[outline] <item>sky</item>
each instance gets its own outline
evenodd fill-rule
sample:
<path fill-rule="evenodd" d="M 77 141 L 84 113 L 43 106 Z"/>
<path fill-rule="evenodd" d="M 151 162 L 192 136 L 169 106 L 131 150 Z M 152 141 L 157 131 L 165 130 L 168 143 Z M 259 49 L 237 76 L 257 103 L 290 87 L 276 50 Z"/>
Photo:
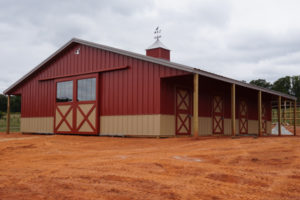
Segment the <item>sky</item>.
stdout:
<path fill-rule="evenodd" d="M 145 55 L 145 49 L 155 41 L 153 32 L 158 25 L 161 29 L 162 41 L 171 51 L 171 61 L 187 65 L 235 79 L 247 81 L 258 79 L 265 79 L 272 82 L 285 75 L 300 75 L 300 1 L 296 0 L 182 0 L 108 0 L 53 0 L 49 1 L 33 0 L 0 0 L 0 93 L 40 63 L 67 42 L 74 37 L 130 51 Z"/>

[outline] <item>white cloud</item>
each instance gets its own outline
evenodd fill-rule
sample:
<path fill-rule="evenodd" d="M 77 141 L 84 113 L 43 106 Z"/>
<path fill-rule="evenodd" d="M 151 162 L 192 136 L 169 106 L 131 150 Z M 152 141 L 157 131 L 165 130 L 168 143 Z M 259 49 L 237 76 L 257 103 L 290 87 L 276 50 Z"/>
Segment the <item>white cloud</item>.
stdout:
<path fill-rule="evenodd" d="M 162 29 L 163 43 L 171 49 L 171 60 L 177 62 L 192 66 L 240 80 L 249 81 L 253 79 L 262 78 L 273 81 L 282 76 L 299 74 L 300 56 L 300 24 L 298 23 L 300 2 L 295 0 L 262 0 L 243 1 L 237 0 L 188 0 L 184 1 L 164 0 L 147 0 L 143 1 L 135 0 L 130 1 L 114 0 L 107 1 L 91 0 L 87 1 L 75 0 L 60 1 L 56 0 L 45 2 L 34 0 L 20 1 L 13 0 L 9 1 L 0 1 L 0 91 L 2 91 L 42 61 L 71 38 L 76 37 L 144 54 L 145 49 L 153 42 L 153 30 L 158 24 Z"/>

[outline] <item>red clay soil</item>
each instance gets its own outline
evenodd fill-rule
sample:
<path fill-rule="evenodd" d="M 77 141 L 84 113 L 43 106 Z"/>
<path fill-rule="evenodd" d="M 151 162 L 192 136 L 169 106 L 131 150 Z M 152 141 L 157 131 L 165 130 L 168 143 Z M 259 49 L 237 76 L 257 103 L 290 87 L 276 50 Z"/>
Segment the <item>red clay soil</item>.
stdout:
<path fill-rule="evenodd" d="M 17 133 L 7 135 L 0 132 L 0 200 L 31 199 L 109 199 L 113 200 L 156 199 L 249 199 L 273 200 L 278 199 L 300 199 L 300 136 L 295 136 L 254 138 L 250 137 L 242 137 L 235 139 L 221 137 L 217 138 L 202 138 L 198 140 L 191 138 L 148 139 L 144 138 L 120 138 L 53 135 L 55 136 L 37 135 L 24 135 Z"/>

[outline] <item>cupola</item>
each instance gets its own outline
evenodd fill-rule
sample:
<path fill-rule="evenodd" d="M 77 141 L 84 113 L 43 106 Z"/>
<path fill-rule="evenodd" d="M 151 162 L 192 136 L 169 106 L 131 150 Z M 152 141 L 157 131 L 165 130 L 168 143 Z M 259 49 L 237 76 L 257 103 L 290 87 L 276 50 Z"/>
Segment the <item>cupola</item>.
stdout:
<path fill-rule="evenodd" d="M 159 28 L 160 27 L 157 27 L 154 32 L 156 41 L 149 47 L 146 50 L 146 55 L 149 56 L 157 58 L 164 59 L 170 61 L 170 50 L 158 39 L 161 38 L 161 35 L 159 35 L 161 31 Z"/>

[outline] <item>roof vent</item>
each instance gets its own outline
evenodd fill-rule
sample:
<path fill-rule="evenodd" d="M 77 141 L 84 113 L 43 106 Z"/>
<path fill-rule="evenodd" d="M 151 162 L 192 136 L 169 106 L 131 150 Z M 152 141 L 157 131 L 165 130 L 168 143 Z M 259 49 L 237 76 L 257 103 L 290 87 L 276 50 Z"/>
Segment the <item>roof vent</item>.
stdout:
<path fill-rule="evenodd" d="M 146 55 L 149 56 L 153 57 L 158 58 L 164 59 L 170 61 L 170 50 L 158 39 L 162 37 L 161 36 L 160 34 L 161 30 L 157 27 L 154 32 L 156 41 L 149 47 L 146 50 Z"/>

